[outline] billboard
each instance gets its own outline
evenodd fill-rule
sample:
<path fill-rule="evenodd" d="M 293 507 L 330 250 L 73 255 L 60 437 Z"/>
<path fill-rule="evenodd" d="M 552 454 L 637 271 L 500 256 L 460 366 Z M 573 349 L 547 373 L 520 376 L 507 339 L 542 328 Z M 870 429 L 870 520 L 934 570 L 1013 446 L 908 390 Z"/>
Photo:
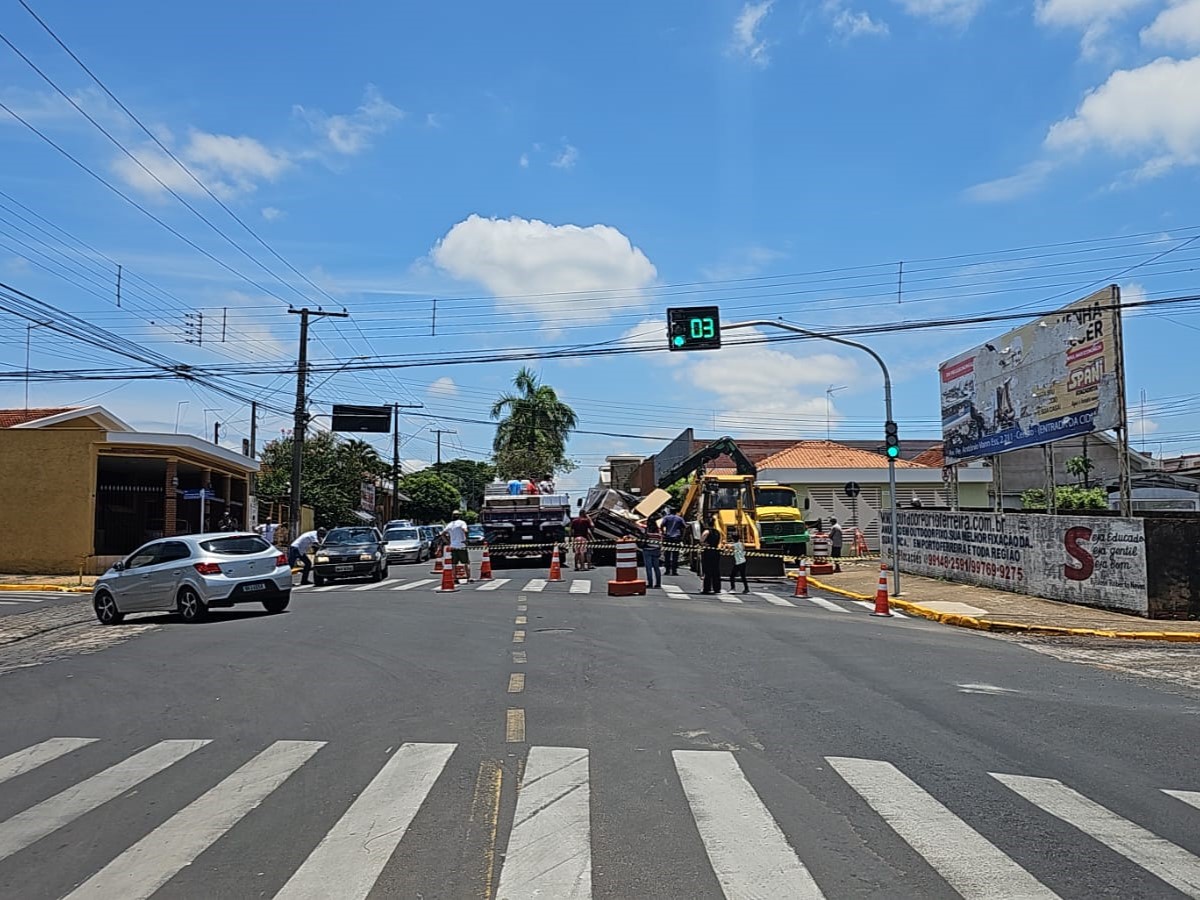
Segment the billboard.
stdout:
<path fill-rule="evenodd" d="M 362 482 L 360 485 L 360 510 L 367 513 L 374 514 L 376 506 L 376 486 L 372 483 Z"/>
<path fill-rule="evenodd" d="M 332 411 L 332 428 L 333 432 L 390 433 L 392 406 L 363 406 L 335 404 Z"/>
<path fill-rule="evenodd" d="M 954 463 L 1117 427 L 1121 424 L 1118 397 L 1120 358 L 1119 287 L 1112 285 L 1068 306 L 944 362 L 939 368 L 940 399 L 945 459 Z"/>
<path fill-rule="evenodd" d="M 693 428 L 688 428 L 653 457 L 654 480 L 656 485 L 660 485 L 662 477 L 693 453 L 694 433 Z"/>

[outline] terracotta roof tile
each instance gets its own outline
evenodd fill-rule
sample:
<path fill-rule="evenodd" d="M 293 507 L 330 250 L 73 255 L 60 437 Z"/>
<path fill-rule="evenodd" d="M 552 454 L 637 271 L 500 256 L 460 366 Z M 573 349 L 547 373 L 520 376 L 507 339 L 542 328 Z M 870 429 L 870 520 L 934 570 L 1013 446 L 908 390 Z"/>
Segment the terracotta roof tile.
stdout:
<path fill-rule="evenodd" d="M 919 465 L 941 468 L 945 463 L 943 451 L 943 446 L 939 444 L 914 457 L 911 461 Z"/>
<path fill-rule="evenodd" d="M 776 453 L 757 462 L 759 470 L 775 468 L 800 469 L 853 468 L 887 468 L 888 460 L 884 455 L 850 447 L 830 441 L 799 441 L 786 450 Z M 897 468 L 926 468 L 926 466 L 903 460 L 896 460 Z"/>
<path fill-rule="evenodd" d="M 78 407 L 59 407 L 57 408 L 5 409 L 0 409 L 0 428 L 8 428 L 71 411 Z"/>

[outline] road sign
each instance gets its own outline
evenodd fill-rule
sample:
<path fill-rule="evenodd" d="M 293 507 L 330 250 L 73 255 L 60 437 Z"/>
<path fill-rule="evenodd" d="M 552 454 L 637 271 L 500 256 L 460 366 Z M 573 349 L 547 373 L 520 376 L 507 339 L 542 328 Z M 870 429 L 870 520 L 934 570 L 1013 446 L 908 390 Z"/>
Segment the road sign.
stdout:
<path fill-rule="evenodd" d="M 712 306 L 698 307 L 670 308 L 667 311 L 669 349 L 673 351 L 720 349 L 721 343 L 719 307 Z"/>
<path fill-rule="evenodd" d="M 202 499 L 209 500 L 215 499 L 216 495 L 215 491 L 208 489 L 204 490 L 198 489 L 192 490 L 185 490 L 181 492 L 182 498 L 186 500 L 198 500 Z"/>
<path fill-rule="evenodd" d="M 391 433 L 391 424 L 392 407 L 384 405 L 378 406 L 364 406 L 337 404 L 333 405 L 332 428 L 333 432 Z"/>
<path fill-rule="evenodd" d="M 845 484 L 844 489 L 846 496 L 853 499 L 860 495 L 861 491 L 861 486 L 856 482 L 851 481 Z"/>

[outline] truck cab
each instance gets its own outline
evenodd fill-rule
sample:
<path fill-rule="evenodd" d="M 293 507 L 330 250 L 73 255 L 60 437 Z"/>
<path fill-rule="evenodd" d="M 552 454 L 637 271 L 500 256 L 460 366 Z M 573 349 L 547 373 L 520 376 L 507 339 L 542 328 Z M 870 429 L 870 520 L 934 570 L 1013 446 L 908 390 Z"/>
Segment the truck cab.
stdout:
<path fill-rule="evenodd" d="M 554 543 L 564 543 L 570 514 L 569 498 L 564 494 L 509 494 L 506 484 L 492 484 L 487 486 L 480 512 L 480 520 L 491 558 L 542 558 L 549 561 Z"/>
<path fill-rule="evenodd" d="M 803 556 L 807 551 L 808 533 L 798 501 L 798 494 L 792 487 L 768 482 L 758 482 L 756 489 L 756 513 L 763 548 L 781 551 L 786 555 Z"/>

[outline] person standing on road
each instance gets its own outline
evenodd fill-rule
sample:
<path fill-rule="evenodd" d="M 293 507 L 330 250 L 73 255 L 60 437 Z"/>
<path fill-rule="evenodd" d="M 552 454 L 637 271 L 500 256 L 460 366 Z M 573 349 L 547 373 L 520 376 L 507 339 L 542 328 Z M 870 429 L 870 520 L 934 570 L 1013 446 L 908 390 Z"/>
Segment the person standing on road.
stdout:
<path fill-rule="evenodd" d="M 702 546 L 701 559 L 703 582 L 702 594 L 719 594 L 721 590 L 720 561 L 720 552 L 721 534 L 719 529 L 709 518 L 700 540 Z"/>
<path fill-rule="evenodd" d="M 591 568 L 588 559 L 588 543 L 592 535 L 593 525 L 591 519 L 581 507 L 576 517 L 570 521 L 570 531 L 574 553 L 573 557 L 574 569 L 578 571 L 583 571 Z"/>
<path fill-rule="evenodd" d="M 467 524 L 462 518 L 462 510 L 455 510 L 453 519 L 444 529 L 443 534 L 449 541 L 452 563 L 456 571 L 459 564 L 463 565 L 468 583 L 472 583 L 469 556 L 467 545 Z"/>
<path fill-rule="evenodd" d="M 646 583 L 648 588 L 662 588 L 662 573 L 660 565 L 662 546 L 662 534 L 657 517 L 652 514 L 646 522 L 645 534 L 642 544 L 643 555 L 646 572 Z"/>
<path fill-rule="evenodd" d="M 263 523 L 258 526 L 257 531 L 269 544 L 274 545 L 277 527 L 269 516 Z"/>
<path fill-rule="evenodd" d="M 301 534 L 289 545 L 288 558 L 289 566 L 295 566 L 298 562 L 303 568 L 300 584 L 308 584 L 312 568 L 312 564 L 309 553 L 312 547 L 322 541 L 327 533 L 325 527 Z"/>
<path fill-rule="evenodd" d="M 831 518 L 830 525 L 831 558 L 834 560 L 835 572 L 841 572 L 840 564 L 838 561 L 842 555 L 842 550 L 844 539 L 843 529 L 836 518 Z"/>
<path fill-rule="evenodd" d="M 664 542 L 664 562 L 667 575 L 678 576 L 680 548 L 686 524 L 683 518 L 668 508 L 661 524 Z"/>
<path fill-rule="evenodd" d="M 740 576 L 743 587 L 743 593 L 749 593 L 749 589 L 746 575 L 747 565 L 747 556 L 745 546 L 740 535 L 737 535 L 731 546 L 733 561 L 730 578 L 730 591 L 736 590 L 736 579 Z"/>

